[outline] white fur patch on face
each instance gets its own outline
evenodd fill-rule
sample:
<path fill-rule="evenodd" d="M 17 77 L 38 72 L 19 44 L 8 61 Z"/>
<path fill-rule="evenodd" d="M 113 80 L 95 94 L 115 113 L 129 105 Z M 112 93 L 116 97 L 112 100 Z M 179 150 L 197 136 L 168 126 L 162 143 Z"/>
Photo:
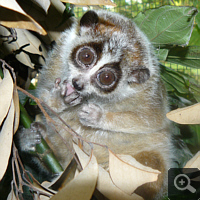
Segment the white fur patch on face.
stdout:
<path fill-rule="evenodd" d="M 112 62 L 112 56 L 110 54 L 106 54 L 108 55 L 105 55 L 99 60 L 95 66 L 90 69 L 87 75 L 87 76 L 91 77 L 93 75 L 101 68 L 105 65 Z M 114 60 L 113 61 L 114 63 Z"/>

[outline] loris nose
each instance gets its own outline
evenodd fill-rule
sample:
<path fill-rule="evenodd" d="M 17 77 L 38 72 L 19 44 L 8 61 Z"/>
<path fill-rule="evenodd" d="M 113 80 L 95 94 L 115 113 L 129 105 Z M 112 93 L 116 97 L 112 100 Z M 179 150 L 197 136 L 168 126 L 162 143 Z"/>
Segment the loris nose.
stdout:
<path fill-rule="evenodd" d="M 84 85 L 81 81 L 80 79 L 74 78 L 72 79 L 72 83 L 75 89 L 79 91 L 83 89 Z"/>

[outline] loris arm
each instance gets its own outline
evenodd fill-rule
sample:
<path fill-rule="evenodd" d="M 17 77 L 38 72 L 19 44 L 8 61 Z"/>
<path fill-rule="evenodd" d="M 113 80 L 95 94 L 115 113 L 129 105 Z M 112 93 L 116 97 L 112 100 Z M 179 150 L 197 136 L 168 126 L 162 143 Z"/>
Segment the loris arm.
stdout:
<path fill-rule="evenodd" d="M 82 109 L 79 113 L 79 119 L 82 124 L 90 127 L 119 132 L 134 133 L 147 133 L 157 131 L 163 128 L 164 123 L 165 121 L 165 117 L 163 113 L 158 109 L 156 111 L 156 108 L 150 110 L 146 109 L 141 111 L 141 112 L 128 111 L 120 112 L 112 112 L 104 111 L 98 106 L 94 104 L 87 104 L 89 105 L 84 105 Z"/>

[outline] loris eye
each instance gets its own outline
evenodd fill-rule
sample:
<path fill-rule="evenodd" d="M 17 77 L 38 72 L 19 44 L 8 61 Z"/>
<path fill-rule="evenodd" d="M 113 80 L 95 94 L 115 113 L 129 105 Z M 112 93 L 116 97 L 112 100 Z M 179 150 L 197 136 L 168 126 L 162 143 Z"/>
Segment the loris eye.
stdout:
<path fill-rule="evenodd" d="M 95 85 L 101 92 L 108 93 L 114 91 L 117 86 L 122 74 L 119 64 L 120 63 L 110 63 L 106 64 L 95 73 L 91 78 L 91 83 L 95 83 Z"/>
<path fill-rule="evenodd" d="M 84 66 L 88 67 L 93 64 L 96 60 L 96 54 L 94 50 L 90 47 L 84 47 L 80 49 L 79 49 L 77 53 L 77 59 L 78 63 L 82 66 L 84 65 Z"/>
<path fill-rule="evenodd" d="M 116 80 L 115 75 L 112 71 L 102 71 L 104 72 L 100 72 L 97 77 L 98 77 L 98 81 L 101 82 L 99 83 L 105 86 L 109 86 L 113 84 L 114 82 L 115 84 L 115 78 Z"/>

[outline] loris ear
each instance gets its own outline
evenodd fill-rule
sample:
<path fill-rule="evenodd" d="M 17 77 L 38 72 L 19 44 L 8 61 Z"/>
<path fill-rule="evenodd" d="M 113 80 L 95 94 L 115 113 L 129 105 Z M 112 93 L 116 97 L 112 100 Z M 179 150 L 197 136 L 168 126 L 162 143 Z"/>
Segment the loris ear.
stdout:
<path fill-rule="evenodd" d="M 150 73 L 149 69 L 145 68 L 140 68 L 142 69 L 136 69 L 131 72 L 128 78 L 128 82 L 131 83 L 136 83 L 140 84 L 146 82 L 150 77 Z"/>
<path fill-rule="evenodd" d="M 93 11 L 89 11 L 83 15 L 80 21 L 80 26 L 84 26 L 89 27 L 97 24 L 99 20 L 97 13 Z"/>

